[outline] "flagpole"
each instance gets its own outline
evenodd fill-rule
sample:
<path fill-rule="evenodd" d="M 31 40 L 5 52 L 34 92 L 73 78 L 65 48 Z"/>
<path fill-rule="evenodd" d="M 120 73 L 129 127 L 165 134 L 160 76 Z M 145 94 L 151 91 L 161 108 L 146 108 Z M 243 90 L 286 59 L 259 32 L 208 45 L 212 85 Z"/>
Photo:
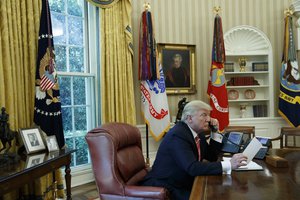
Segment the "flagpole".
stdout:
<path fill-rule="evenodd" d="M 146 163 L 147 167 L 150 167 L 150 163 L 149 152 L 149 138 L 148 129 L 148 125 L 146 122 Z"/>
<path fill-rule="evenodd" d="M 150 10 L 150 3 L 146 3 L 146 0 L 145 1 L 144 6 L 144 10 L 142 14 L 140 22 L 139 45 L 139 67 L 138 65 L 139 72 L 138 72 L 141 83 L 140 87 L 142 96 L 142 105 L 143 115 L 145 119 L 146 129 L 146 166 L 150 168 L 149 147 L 149 129 L 150 129 L 151 134 L 157 142 L 162 136 L 163 132 L 169 129 L 170 125 L 169 109 L 168 104 L 165 86 L 165 83 L 163 71 L 161 65 L 159 65 L 157 52 L 156 43 L 153 30 L 154 28 L 152 17 Z"/>
<path fill-rule="evenodd" d="M 149 152 L 149 128 L 147 122 L 146 124 L 146 166 L 149 167 L 150 167 L 150 163 Z M 145 11 L 149 11 L 150 9 L 150 3 L 146 2 L 146 0 L 144 2 L 144 9 Z"/>

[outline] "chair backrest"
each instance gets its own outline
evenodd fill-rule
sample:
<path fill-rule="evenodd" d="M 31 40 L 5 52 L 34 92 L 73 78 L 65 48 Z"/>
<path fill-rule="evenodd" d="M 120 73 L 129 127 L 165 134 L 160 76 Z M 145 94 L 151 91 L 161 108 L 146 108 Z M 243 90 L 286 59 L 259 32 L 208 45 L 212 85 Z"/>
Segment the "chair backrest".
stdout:
<path fill-rule="evenodd" d="M 164 193 L 167 191 L 163 188 L 148 187 L 146 190 L 144 186 L 138 186 L 138 184 L 145 176 L 148 172 L 142 151 L 142 147 L 141 136 L 138 128 L 128 124 L 122 123 L 109 123 L 88 132 L 86 139 L 89 148 L 95 180 L 101 200 L 110 199 L 116 200 L 117 199 L 137 199 L 147 199 L 143 196 L 146 195 L 148 199 L 151 191 L 154 195 L 150 199 L 163 199 Z"/>
<path fill-rule="evenodd" d="M 246 142 L 247 140 L 252 138 L 255 137 L 255 126 L 247 126 L 240 125 L 236 126 L 229 126 L 225 128 L 225 132 L 242 132 L 244 134 L 243 137 L 243 141 Z"/>
<path fill-rule="evenodd" d="M 281 135 L 280 142 L 280 148 L 300 148 L 300 128 L 288 127 L 282 127 L 280 137 Z"/>

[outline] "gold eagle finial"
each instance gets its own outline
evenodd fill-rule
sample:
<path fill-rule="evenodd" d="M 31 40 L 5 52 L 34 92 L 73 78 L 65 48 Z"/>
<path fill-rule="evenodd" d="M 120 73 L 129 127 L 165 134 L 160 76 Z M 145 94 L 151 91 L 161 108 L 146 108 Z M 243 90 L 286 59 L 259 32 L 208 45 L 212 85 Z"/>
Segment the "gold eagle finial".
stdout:
<path fill-rule="evenodd" d="M 287 16 L 292 16 L 293 14 L 293 10 L 292 10 L 288 8 L 284 10 L 284 15 Z"/>
<path fill-rule="evenodd" d="M 219 14 L 221 10 L 221 7 L 219 6 L 214 6 L 214 10 L 213 8 L 215 14 Z"/>
<path fill-rule="evenodd" d="M 143 5 L 145 10 L 147 10 L 147 11 L 151 9 L 150 3 L 145 1 L 144 5 Z"/>

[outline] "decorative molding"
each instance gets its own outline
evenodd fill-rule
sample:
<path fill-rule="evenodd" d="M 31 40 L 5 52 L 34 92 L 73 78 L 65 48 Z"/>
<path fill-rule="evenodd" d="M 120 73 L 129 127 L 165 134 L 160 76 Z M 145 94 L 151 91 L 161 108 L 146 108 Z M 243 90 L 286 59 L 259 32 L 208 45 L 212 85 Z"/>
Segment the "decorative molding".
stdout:
<path fill-rule="evenodd" d="M 95 181 L 94 180 L 94 175 L 91 166 L 91 164 L 87 165 L 83 166 L 85 167 L 80 167 L 73 169 L 72 168 L 71 174 L 72 176 L 71 187 L 75 187 L 81 185 Z"/>
<path fill-rule="evenodd" d="M 271 44 L 268 38 L 263 32 L 256 28 L 251 26 L 245 25 L 241 25 L 243 26 L 237 26 L 233 28 L 226 32 L 224 36 L 225 47 L 226 51 L 226 55 L 243 55 L 254 54 L 265 54 L 267 55 L 270 51 Z"/>
<path fill-rule="evenodd" d="M 300 0 L 296 0 L 290 5 L 290 9 L 293 11 L 293 15 L 295 15 L 298 19 L 300 15 Z"/>

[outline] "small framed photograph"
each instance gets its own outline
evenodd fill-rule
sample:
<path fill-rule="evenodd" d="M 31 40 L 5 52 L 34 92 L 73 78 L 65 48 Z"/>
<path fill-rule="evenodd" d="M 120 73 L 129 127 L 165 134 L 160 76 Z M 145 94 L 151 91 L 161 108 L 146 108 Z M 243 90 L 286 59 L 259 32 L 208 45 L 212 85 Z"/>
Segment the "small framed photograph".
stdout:
<path fill-rule="evenodd" d="M 160 43 L 162 44 L 158 44 L 158 53 L 162 66 L 164 74 L 165 80 L 166 90 L 167 94 L 191 94 L 196 93 L 195 78 L 195 45 L 173 44 L 164 44 Z"/>
<path fill-rule="evenodd" d="M 255 62 L 253 63 L 252 64 L 252 71 L 268 71 L 268 62 Z"/>
<path fill-rule="evenodd" d="M 29 154 L 40 151 L 45 150 L 46 148 L 43 141 L 39 128 L 31 128 L 29 129 L 20 129 L 20 134 L 22 138 L 23 142 L 27 152 L 27 154 Z"/>
<path fill-rule="evenodd" d="M 46 144 L 49 152 L 55 151 L 59 150 L 59 148 L 56 137 L 57 136 L 53 135 L 51 136 L 47 136 L 45 140 L 46 140 Z"/>
<path fill-rule="evenodd" d="M 45 158 L 46 154 L 44 152 L 43 154 L 39 154 L 35 155 L 27 156 L 26 163 L 26 168 L 29 168 L 39 164 L 43 162 Z"/>

